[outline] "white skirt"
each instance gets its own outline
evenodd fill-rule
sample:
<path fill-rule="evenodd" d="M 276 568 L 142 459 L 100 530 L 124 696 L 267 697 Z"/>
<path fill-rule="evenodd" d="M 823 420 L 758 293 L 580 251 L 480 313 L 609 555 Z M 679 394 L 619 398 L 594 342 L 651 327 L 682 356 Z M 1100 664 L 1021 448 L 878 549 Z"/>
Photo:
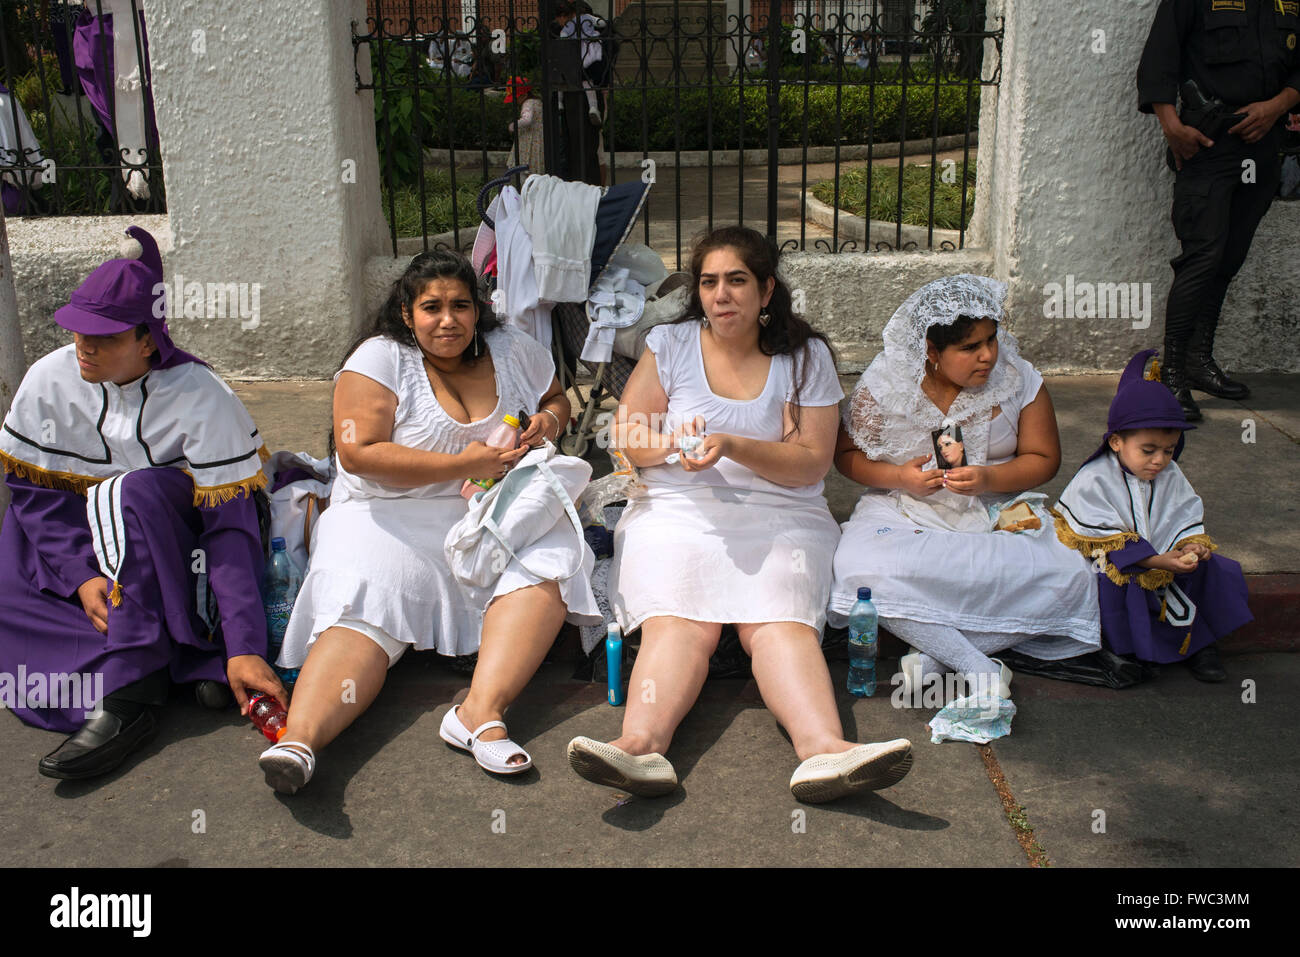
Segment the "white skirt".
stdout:
<path fill-rule="evenodd" d="M 466 514 L 466 501 L 457 495 L 432 498 L 351 499 L 335 503 L 323 512 L 315 529 L 308 571 L 298 595 L 277 664 L 287 668 L 301 667 L 314 640 L 327 629 L 345 620 L 361 621 L 418 650 L 435 650 L 444 655 L 463 655 L 479 649 L 484 611 L 495 597 L 544 581 L 524 569 L 516 558 L 506 567 L 486 601 L 471 601 L 452 576 L 444 558 L 443 543 L 450 528 Z M 595 558 L 587 546 L 580 572 L 558 583 L 570 620 L 578 625 L 603 620 L 591 589 L 590 577 Z M 573 566 L 572 554 L 558 554 L 555 548 L 524 549 L 519 553 L 529 566 L 543 573 L 553 566 L 558 577 Z"/>
<path fill-rule="evenodd" d="M 739 492 L 708 487 L 664 490 L 633 498 L 615 529 L 613 566 L 610 576 L 610 605 L 625 633 L 654 616 L 672 616 L 697 621 L 725 623 L 799 622 L 822 632 L 831 582 L 832 560 L 840 532 L 823 498 L 801 499 L 764 492 Z"/>
<path fill-rule="evenodd" d="M 859 587 L 871 587 L 872 601 L 881 617 L 939 624 L 975 631 L 1053 637 L 1017 646 L 1017 650 L 1043 658 L 1069 657 L 1100 647 L 1098 592 L 1095 571 L 1080 554 L 1060 543 L 1050 526 L 1039 536 L 1003 532 L 963 533 L 920 527 L 901 513 L 896 496 L 869 492 L 861 497 L 849 521 L 842 526 L 842 536 L 834 558 L 834 580 L 828 617 L 832 625 L 844 626 Z"/>

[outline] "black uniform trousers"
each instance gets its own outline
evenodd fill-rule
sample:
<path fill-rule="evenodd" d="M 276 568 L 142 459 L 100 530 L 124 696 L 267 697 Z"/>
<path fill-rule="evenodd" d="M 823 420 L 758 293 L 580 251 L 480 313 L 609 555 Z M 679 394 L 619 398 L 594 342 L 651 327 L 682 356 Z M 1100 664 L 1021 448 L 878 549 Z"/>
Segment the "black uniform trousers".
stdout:
<path fill-rule="evenodd" d="M 1212 341 L 1229 283 L 1245 262 L 1255 231 L 1274 198 L 1280 178 L 1279 129 L 1275 129 L 1258 142 L 1249 145 L 1236 135 L 1222 135 L 1211 148 L 1202 148 L 1176 175 L 1172 213 L 1173 227 L 1183 252 L 1170 261 L 1175 274 L 1168 298 L 1165 331 L 1166 342 L 1178 347 Z M 1254 182 L 1243 182 L 1245 160 L 1254 160 Z"/>

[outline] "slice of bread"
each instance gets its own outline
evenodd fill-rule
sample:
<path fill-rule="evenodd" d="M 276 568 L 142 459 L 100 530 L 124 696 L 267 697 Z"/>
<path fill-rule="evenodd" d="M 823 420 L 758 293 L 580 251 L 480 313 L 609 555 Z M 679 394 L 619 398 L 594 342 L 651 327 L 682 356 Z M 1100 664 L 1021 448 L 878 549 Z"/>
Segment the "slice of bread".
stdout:
<path fill-rule="evenodd" d="M 1033 512 L 1029 505 L 1024 502 L 1018 502 L 1013 505 L 1000 511 L 996 525 L 996 529 L 1014 532 L 1037 529 L 1041 528 L 1041 521 Z"/>

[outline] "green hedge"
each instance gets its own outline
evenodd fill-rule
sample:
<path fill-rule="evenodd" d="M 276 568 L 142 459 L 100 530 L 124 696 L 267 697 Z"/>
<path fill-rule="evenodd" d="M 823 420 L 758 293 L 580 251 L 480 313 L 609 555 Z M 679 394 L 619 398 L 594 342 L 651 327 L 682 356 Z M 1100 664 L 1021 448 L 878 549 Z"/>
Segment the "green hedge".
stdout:
<path fill-rule="evenodd" d="M 807 116 L 807 142 L 811 146 L 866 144 L 874 130 L 874 142 L 897 141 L 903 133 L 903 95 L 901 86 L 876 85 L 873 94 L 868 86 L 841 86 L 838 127 L 835 86 L 790 84 L 780 88 L 781 121 L 780 147 L 800 147 L 803 143 L 803 122 Z M 605 133 L 607 146 L 620 151 L 705 150 L 709 145 L 707 121 L 711 91 L 703 87 L 646 90 L 644 101 L 639 87 L 614 89 Z M 508 149 L 511 144 L 507 126 L 515 117 L 515 108 L 498 97 L 458 88 L 451 89 L 450 109 L 446 86 L 422 95 L 422 106 L 427 102 L 433 123 L 425 145 L 444 148 L 454 143 L 457 152 L 479 150 L 485 133 L 488 150 Z M 741 86 L 729 82 L 712 87 L 712 149 L 739 148 L 742 122 L 746 149 L 767 147 L 767 88 L 745 84 L 741 109 Z M 912 139 L 930 137 L 935 112 L 934 87 L 910 86 L 907 90 L 906 137 Z M 966 86 L 942 86 L 939 91 L 937 135 L 961 134 L 967 130 Z M 971 91 L 970 128 L 978 122 L 978 88 Z M 643 139 L 643 114 L 649 136 Z"/>
<path fill-rule="evenodd" d="M 806 117 L 808 146 L 865 144 L 874 134 L 874 142 L 897 141 L 903 132 L 903 96 L 901 86 L 875 86 L 873 99 L 870 87 L 838 87 L 840 99 L 837 124 L 836 86 L 790 85 L 780 87 L 781 122 L 779 144 L 782 148 L 803 146 Z M 643 106 L 640 90 L 620 90 L 615 93 L 607 135 L 611 135 L 617 150 L 700 150 L 709 147 L 707 120 L 710 92 L 705 88 L 694 88 L 675 94 L 670 90 L 647 90 L 644 113 L 648 120 L 648 145 L 643 147 Z M 742 122 L 744 145 L 748 148 L 767 147 L 767 88 L 744 86 L 742 111 L 740 86 L 730 85 L 712 88 L 712 149 L 734 149 L 740 146 Z M 931 134 L 934 111 L 934 88 L 909 87 L 907 91 L 906 138 L 924 138 Z M 937 135 L 960 134 L 967 128 L 965 88 L 940 87 Z M 978 120 L 978 99 L 972 99 L 971 126 Z"/>

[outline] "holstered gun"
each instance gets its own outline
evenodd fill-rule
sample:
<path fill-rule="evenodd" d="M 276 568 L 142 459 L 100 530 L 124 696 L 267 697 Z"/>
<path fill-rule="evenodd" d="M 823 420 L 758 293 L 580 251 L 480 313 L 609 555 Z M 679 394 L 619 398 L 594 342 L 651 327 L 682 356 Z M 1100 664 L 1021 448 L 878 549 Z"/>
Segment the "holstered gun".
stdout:
<path fill-rule="evenodd" d="M 1219 98 L 1206 97 L 1194 79 L 1188 79 L 1180 86 L 1180 97 L 1182 104 L 1178 119 L 1185 125 L 1193 127 L 1212 140 L 1216 141 L 1245 117 L 1245 113 L 1232 113 Z M 1167 146 L 1165 156 L 1168 167 L 1172 170 L 1177 169 L 1172 149 Z"/>

